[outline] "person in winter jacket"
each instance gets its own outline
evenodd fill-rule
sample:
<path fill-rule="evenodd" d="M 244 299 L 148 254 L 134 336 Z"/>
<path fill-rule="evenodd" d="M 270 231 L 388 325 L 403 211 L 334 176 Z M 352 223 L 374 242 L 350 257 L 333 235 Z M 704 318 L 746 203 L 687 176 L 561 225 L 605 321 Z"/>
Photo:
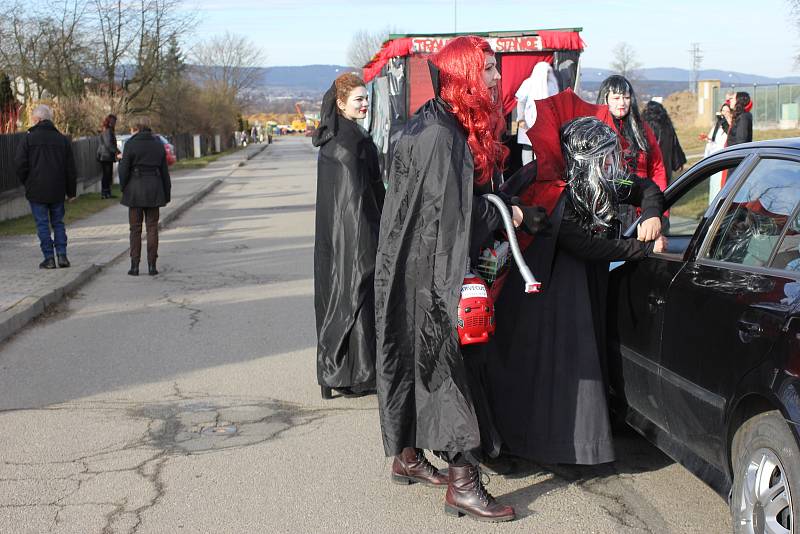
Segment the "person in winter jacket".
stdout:
<path fill-rule="evenodd" d="M 111 191 L 113 176 L 113 164 L 121 158 L 121 153 L 117 146 L 117 142 L 115 134 L 115 126 L 118 118 L 112 114 L 110 114 L 103 120 L 97 156 L 102 168 L 101 193 L 101 199 L 108 199 L 113 198 Z"/>
<path fill-rule="evenodd" d="M 750 96 L 747 92 L 737 92 L 730 103 L 732 110 L 732 122 L 728 132 L 727 142 L 727 146 L 732 146 L 738 144 L 751 142 L 753 138 L 752 128 L 753 124 L 753 119 L 750 111 L 753 105 Z"/>
<path fill-rule="evenodd" d="M 353 73 L 345 73 L 337 78 L 323 98 L 320 126 L 315 130 L 312 143 L 319 148 L 317 172 L 317 190 L 314 256 L 314 294 L 317 336 L 317 377 L 324 399 L 332 398 L 332 388 L 344 396 L 357 396 L 373 392 L 375 388 L 374 270 L 380 218 L 385 192 L 380 173 L 377 150 L 370 136 L 356 121 L 365 117 L 368 106 L 368 96 L 363 80 Z"/>
<path fill-rule="evenodd" d="M 67 256 L 67 236 L 63 220 L 65 212 L 65 196 L 72 200 L 76 195 L 76 168 L 70 140 L 58 131 L 52 121 L 52 111 L 48 106 L 39 105 L 32 112 L 33 125 L 17 147 L 15 159 L 18 179 L 24 186 L 37 227 L 37 233 L 44 258 L 39 267 L 43 269 L 56 269 L 56 255 L 59 267 L 65 268 L 71 266 Z"/>
<path fill-rule="evenodd" d="M 121 203 L 129 208 L 131 267 L 127 274 L 138 277 L 141 252 L 142 223 L 146 223 L 148 274 L 152 276 L 158 274 L 156 263 L 158 255 L 158 231 L 159 209 L 170 202 L 171 183 L 164 146 L 158 138 L 152 134 L 149 117 L 139 117 L 131 130 L 132 136 L 125 144 L 119 167 L 120 185 L 122 192 Z"/>

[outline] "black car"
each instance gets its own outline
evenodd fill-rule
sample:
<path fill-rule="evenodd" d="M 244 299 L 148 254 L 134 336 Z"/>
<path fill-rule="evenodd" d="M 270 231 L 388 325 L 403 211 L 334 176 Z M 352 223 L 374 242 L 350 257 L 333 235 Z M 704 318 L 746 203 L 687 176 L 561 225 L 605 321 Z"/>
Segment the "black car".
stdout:
<path fill-rule="evenodd" d="M 666 251 L 642 261 L 613 265 L 609 285 L 609 380 L 613 401 L 629 425 L 725 497 L 729 497 L 735 532 L 795 533 L 793 517 L 800 512 L 800 324 L 800 138 L 736 145 L 704 159 L 667 189 L 664 234 L 669 239 Z"/>

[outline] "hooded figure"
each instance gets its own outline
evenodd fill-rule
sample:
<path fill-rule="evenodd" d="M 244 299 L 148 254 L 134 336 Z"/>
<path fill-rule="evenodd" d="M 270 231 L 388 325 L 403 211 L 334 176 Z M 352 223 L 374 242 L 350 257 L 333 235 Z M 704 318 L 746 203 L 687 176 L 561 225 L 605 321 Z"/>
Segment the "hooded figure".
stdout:
<path fill-rule="evenodd" d="M 320 123 L 311 142 L 319 148 L 318 163 L 314 265 L 315 309 L 318 341 L 317 352 L 317 376 L 324 398 L 331 398 L 331 387 L 346 396 L 363 394 L 375 388 L 375 344 L 373 279 L 381 211 L 385 190 L 380 177 L 377 150 L 369 135 L 354 121 L 366 112 L 366 96 L 363 81 L 350 72 L 339 77 L 324 96 Z"/>
<path fill-rule="evenodd" d="M 569 90 L 537 103 L 539 117 L 529 132 L 539 163 L 539 177 L 522 197 L 524 202 L 535 202 L 551 211 L 552 232 L 521 240 L 526 262 L 543 286 L 540 294 L 526 295 L 522 290 L 524 283 L 516 266 L 511 268 L 496 302 L 495 358 L 487 368 L 489 391 L 495 424 L 507 452 L 542 463 L 594 464 L 613 461 L 614 455 L 606 397 L 605 362 L 605 304 L 609 261 L 642 259 L 651 253 L 659 230 L 663 196 L 656 184 L 623 171 L 616 133 L 599 118 L 608 113 L 607 107 L 586 104 Z M 642 238 L 651 242 L 619 238 L 618 207 L 623 203 L 642 207 Z"/>
<path fill-rule="evenodd" d="M 508 154 L 493 132 L 501 116 L 497 84 L 500 79 L 493 52 L 485 40 L 472 36 L 453 39 L 430 61 L 435 97 L 424 104 L 409 120 L 395 148 L 383 214 L 375 273 L 377 342 L 377 388 L 384 449 L 387 456 L 395 456 L 391 476 L 400 483 L 418 482 L 448 486 L 445 502 L 446 512 L 456 515 L 467 514 L 489 522 L 514 519 L 514 509 L 497 503 L 484 489 L 477 464 L 483 454 L 497 455 L 500 445 L 489 414 L 481 374 L 487 345 L 460 346 L 456 330 L 460 296 L 469 257 L 503 224 L 498 209 L 480 195 L 495 189 L 498 172 Z M 447 476 L 441 473 L 426 461 L 421 449 L 430 449 L 450 464 Z M 536 220 L 518 206 L 511 209 L 519 225 Z"/>

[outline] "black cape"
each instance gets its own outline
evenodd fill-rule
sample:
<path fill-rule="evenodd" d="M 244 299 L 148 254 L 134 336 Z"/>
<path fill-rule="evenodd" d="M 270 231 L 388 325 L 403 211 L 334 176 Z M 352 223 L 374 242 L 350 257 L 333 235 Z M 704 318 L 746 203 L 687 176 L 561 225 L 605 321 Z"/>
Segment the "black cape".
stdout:
<path fill-rule="evenodd" d="M 449 462 L 459 452 L 474 457 L 485 451 L 495 455 L 500 445 L 487 417 L 488 407 L 475 369 L 483 365 L 484 346 L 461 349 L 456 333 L 457 309 L 472 238 L 483 239 L 500 225 L 500 216 L 473 188 L 474 165 L 464 131 L 443 100 L 436 98 L 427 102 L 409 121 L 395 148 L 382 220 L 375 273 L 377 349 L 377 388 L 383 443 L 387 456 L 397 455 L 405 446 L 433 450 Z"/>
<path fill-rule="evenodd" d="M 315 306 L 318 344 L 317 353 L 317 375 L 319 384 L 329 387 L 348 387 L 362 391 L 375 388 L 375 344 L 373 279 L 381 209 L 385 192 L 379 169 L 377 149 L 369 136 L 357 123 L 337 115 L 335 104 L 335 88 L 331 87 L 324 97 L 321 123 L 312 140 L 314 145 L 320 147 L 318 161 L 314 266 Z"/>
<path fill-rule="evenodd" d="M 544 287 L 540 294 L 525 294 L 523 280 L 514 265 L 496 302 L 495 359 L 486 367 L 488 388 L 495 425 L 509 453 L 543 463 L 595 464 L 614 461 L 614 454 L 606 397 L 605 360 L 605 308 L 609 261 L 643 258 L 652 251 L 652 243 L 645 244 L 637 241 L 594 236 L 582 227 L 567 198 L 567 193 L 563 193 L 551 215 L 552 230 L 549 235 L 538 235 L 524 253 L 526 262 Z M 652 181 L 631 176 L 635 183 L 625 202 L 642 206 L 644 218 L 660 215 L 664 196 Z"/>

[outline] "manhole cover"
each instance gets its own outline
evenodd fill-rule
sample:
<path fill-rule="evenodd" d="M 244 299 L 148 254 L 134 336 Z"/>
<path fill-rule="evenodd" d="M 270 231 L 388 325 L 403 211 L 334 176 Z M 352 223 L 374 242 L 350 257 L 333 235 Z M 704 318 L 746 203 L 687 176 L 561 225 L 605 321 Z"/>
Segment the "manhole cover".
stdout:
<path fill-rule="evenodd" d="M 212 436 L 225 436 L 235 434 L 237 431 L 237 427 L 234 425 L 226 425 L 222 426 L 205 427 L 199 432 L 203 435 Z"/>

